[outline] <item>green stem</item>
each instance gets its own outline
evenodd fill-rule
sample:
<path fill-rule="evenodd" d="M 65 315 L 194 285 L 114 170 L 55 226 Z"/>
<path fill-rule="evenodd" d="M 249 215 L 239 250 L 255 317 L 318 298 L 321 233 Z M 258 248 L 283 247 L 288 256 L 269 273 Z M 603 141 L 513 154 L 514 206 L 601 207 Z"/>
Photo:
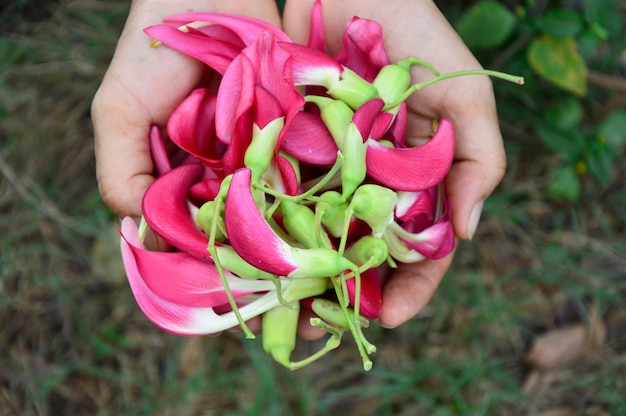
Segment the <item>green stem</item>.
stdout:
<path fill-rule="evenodd" d="M 385 111 L 398 105 L 405 101 L 407 98 L 415 92 L 425 87 L 444 80 L 462 76 L 473 75 L 485 75 L 501 79 L 521 85 L 524 85 L 524 78 L 520 76 L 515 76 L 497 71 L 480 69 L 470 70 L 457 71 L 440 74 L 429 80 L 412 85 L 397 102 L 386 105 L 383 111 Z"/>
<path fill-rule="evenodd" d="M 323 329 L 332 334 L 332 335 L 327 341 L 324 347 L 315 353 L 303 360 L 290 363 L 289 367 L 292 371 L 303 367 L 315 361 L 340 345 L 342 333 L 341 331 L 325 323 L 320 318 L 311 318 L 310 322 L 312 326 L 315 326 Z"/>
<path fill-rule="evenodd" d="M 304 193 L 293 196 L 284 194 L 259 184 L 253 184 L 254 187 L 268 194 L 277 198 L 289 200 L 298 203 L 306 199 L 313 201 L 320 201 L 320 198 L 312 196 L 325 186 L 334 176 L 342 166 L 344 158 L 340 151 L 338 152 L 336 161 L 329 171 L 326 174 L 317 184 Z"/>
<path fill-rule="evenodd" d="M 346 305 L 346 300 L 350 301 L 344 297 L 344 292 L 347 296 L 347 291 L 343 292 L 344 288 L 339 283 L 337 278 L 330 278 L 332 283 L 340 306 L 345 317 L 349 325 L 349 329 L 354 339 L 362 359 L 364 370 L 369 371 L 372 367 L 372 362 L 368 356 L 368 352 L 365 346 L 365 343 L 369 344 L 364 338 L 361 330 L 356 327 L 360 325 L 360 322 L 354 320 L 354 314 L 350 314 Z"/>
<path fill-rule="evenodd" d="M 243 319 L 230 289 L 222 266 L 217 254 L 215 247 L 215 238 L 217 227 L 217 222 L 219 215 L 222 201 L 216 197 L 211 225 L 211 229 L 209 237 L 208 250 L 214 262 L 219 274 L 230 305 L 246 338 L 251 339 L 256 338 Z"/>

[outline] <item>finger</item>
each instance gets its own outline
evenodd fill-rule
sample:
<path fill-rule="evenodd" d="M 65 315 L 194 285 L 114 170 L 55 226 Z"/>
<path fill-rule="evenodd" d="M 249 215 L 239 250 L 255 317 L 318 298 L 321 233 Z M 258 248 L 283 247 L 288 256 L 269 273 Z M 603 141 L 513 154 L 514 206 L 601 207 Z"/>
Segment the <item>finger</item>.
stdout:
<path fill-rule="evenodd" d="M 472 238 L 478 225 L 484 201 L 493 191 L 503 177 L 506 167 L 506 159 L 502 137 L 500 132 L 495 102 L 490 81 L 484 77 L 483 86 L 472 95 L 473 100 L 456 100 L 455 105 L 462 106 L 463 110 L 453 108 L 449 109 L 449 116 L 455 128 L 456 138 L 455 160 L 447 177 L 446 182 L 447 195 L 450 203 L 453 226 L 457 237 L 464 239 Z M 480 80 L 473 79 L 474 87 L 480 84 Z"/>
<path fill-rule="evenodd" d="M 428 303 L 434 294 L 453 258 L 453 252 L 440 260 L 425 260 L 419 263 L 409 264 L 399 264 L 397 269 L 393 271 L 383 290 L 383 303 L 379 320 L 382 326 L 389 328 L 394 328 L 402 324 L 420 312 Z"/>
<path fill-rule="evenodd" d="M 301 308 L 299 317 L 298 330 L 298 335 L 303 339 L 309 341 L 313 341 L 319 339 L 324 336 L 327 332 L 320 328 L 310 325 L 310 319 L 316 316 L 311 311 Z"/>

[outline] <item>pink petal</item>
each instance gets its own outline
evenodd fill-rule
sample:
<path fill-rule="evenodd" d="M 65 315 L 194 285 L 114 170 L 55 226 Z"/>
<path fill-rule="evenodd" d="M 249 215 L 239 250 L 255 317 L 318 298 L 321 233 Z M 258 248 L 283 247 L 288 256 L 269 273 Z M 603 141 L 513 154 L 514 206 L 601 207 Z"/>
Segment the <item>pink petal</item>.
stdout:
<path fill-rule="evenodd" d="M 221 155 L 224 151 L 222 144 L 216 140 L 215 129 L 215 119 L 216 97 L 206 89 L 196 89 L 179 105 L 169 118 L 167 128 L 170 139 L 179 147 L 203 162 L 209 167 L 221 168 Z"/>
<path fill-rule="evenodd" d="M 143 31 L 152 38 L 171 48 L 188 55 L 206 64 L 221 74 L 224 73 L 234 58 L 240 53 L 241 49 L 231 43 L 210 38 L 197 32 L 183 32 L 175 27 L 163 24 L 148 27 Z"/>
<path fill-rule="evenodd" d="M 388 64 L 389 62 L 383 43 L 382 30 L 381 26 L 375 21 L 355 17 L 348 24 L 344 34 L 342 48 L 336 59 L 341 64 L 351 69 L 366 80 L 372 82 L 382 67 Z"/>
<path fill-rule="evenodd" d="M 406 103 L 403 102 L 400 106 L 393 122 L 388 132 L 386 133 L 385 138 L 390 141 L 393 142 L 396 147 L 406 147 L 405 137 L 406 139 L 407 119 L 408 121 L 407 108 Z"/>
<path fill-rule="evenodd" d="M 325 53 L 325 37 L 323 25 L 323 17 L 321 0 L 316 0 L 312 6 L 311 15 L 310 30 L 309 34 L 308 47 Z"/>
<path fill-rule="evenodd" d="M 192 184 L 196 182 L 205 169 L 199 164 L 188 164 L 176 168 L 156 180 L 147 190 L 143 200 L 143 215 L 153 231 L 167 242 L 180 250 L 200 259 L 211 259 L 207 250 L 208 238 L 204 233 L 197 228 L 188 210 L 187 193 Z"/>
<path fill-rule="evenodd" d="M 225 143 L 230 143 L 235 132 L 236 124 L 238 119 L 251 108 L 254 102 L 255 82 L 254 66 L 251 60 L 241 53 L 235 58 L 222 78 L 217 96 L 216 111 L 216 129 L 219 139 Z"/>
<path fill-rule="evenodd" d="M 334 82 L 339 80 L 343 71 L 343 67 L 336 61 L 324 53 L 295 43 L 278 42 L 281 48 L 288 52 L 292 57 L 292 74 L 294 85 L 315 85 L 330 88 Z"/>
<path fill-rule="evenodd" d="M 377 269 L 373 268 L 361 273 L 361 292 L 359 300 L 359 313 L 369 319 L 377 319 L 380 314 L 382 306 L 382 290 L 381 281 Z M 346 281 L 351 305 L 354 305 L 355 297 L 355 279 L 351 278 Z"/>
<path fill-rule="evenodd" d="M 442 202 L 443 204 L 443 211 L 441 217 L 432 222 L 432 217 L 428 213 L 414 217 L 413 220 L 400 223 L 401 230 L 395 229 L 397 235 L 404 243 L 408 247 L 431 259 L 438 259 L 443 257 L 450 253 L 453 249 L 455 244 L 455 236 L 453 227 L 450 216 L 450 212 L 447 199 L 444 197 Z M 436 199 L 436 192 L 444 192 L 442 187 L 437 187 L 436 190 L 429 190 L 431 197 Z M 435 212 L 437 207 L 433 206 L 431 211 Z"/>
<path fill-rule="evenodd" d="M 220 276 L 215 265 L 180 252 L 152 252 L 127 241 L 128 244 L 141 277 L 153 293 L 162 299 L 190 307 L 211 307 L 229 303 L 229 301 Z M 233 297 L 238 298 L 259 291 L 265 291 L 274 289 L 274 283 L 267 281 L 243 280 L 225 270 L 225 275 L 228 281 Z M 127 238 L 123 233 L 122 238 Z"/>
<path fill-rule="evenodd" d="M 336 162 L 338 149 L 335 142 L 329 132 L 319 115 L 303 112 L 299 112 L 295 117 L 289 128 L 287 129 L 281 145 L 281 149 L 290 155 L 295 157 L 302 162 L 316 166 L 329 166 Z"/>
<path fill-rule="evenodd" d="M 425 191 L 411 192 L 403 192 L 401 191 L 397 193 L 397 201 L 395 213 L 396 218 L 401 221 L 407 221 L 414 220 L 420 216 L 425 216 L 428 221 L 432 221 L 437 201 L 436 197 L 431 190 L 423 190 Z M 437 189 L 434 187 L 430 189 Z"/>
<path fill-rule="evenodd" d="M 229 29 L 237 35 L 242 40 L 245 45 L 250 45 L 260 36 L 262 32 L 268 31 L 272 33 L 276 39 L 281 41 L 290 42 L 291 40 L 285 33 L 275 26 L 262 20 L 257 19 L 245 16 L 205 12 L 188 12 L 169 16 L 163 20 L 164 23 L 173 24 L 179 26 L 184 24 L 188 24 L 193 27 L 200 29 L 202 25 L 197 23 L 205 23 L 208 25 L 213 24 L 223 26 Z"/>
<path fill-rule="evenodd" d="M 361 106 L 355 113 L 352 120 L 359 131 L 364 140 L 367 140 L 379 114 L 384 105 L 384 101 L 378 97 L 374 99 L 370 100 Z"/>
<path fill-rule="evenodd" d="M 293 196 L 297 194 L 299 187 L 298 175 L 296 173 L 294 167 L 288 159 L 278 153 L 273 160 L 270 168 L 263 177 L 267 181 L 266 175 L 269 174 L 277 177 L 271 187 L 276 190 L 284 194 Z"/>
<path fill-rule="evenodd" d="M 286 276 L 297 269 L 290 246 L 281 239 L 272 229 L 257 206 L 251 192 L 251 171 L 245 168 L 237 170 L 233 175 L 225 203 L 225 223 L 230 243 L 235 250 L 245 261 L 261 270 L 280 276 Z"/>
<path fill-rule="evenodd" d="M 167 151 L 165 147 L 165 143 L 159 127 L 154 124 L 150 129 L 149 138 L 150 148 L 152 157 L 156 172 L 156 176 L 161 176 L 172 169 L 172 168 Z"/>
<path fill-rule="evenodd" d="M 367 174 L 381 184 L 395 190 L 416 191 L 427 189 L 441 182 L 446 175 L 452 163 L 454 154 L 454 132 L 452 124 L 448 121 L 442 119 L 434 136 L 424 145 L 411 148 L 391 148 L 370 139 L 368 145 L 366 158 Z"/>
<path fill-rule="evenodd" d="M 220 189 L 222 179 L 214 178 L 210 178 L 198 182 L 191 186 L 188 193 L 189 197 L 201 201 L 210 201 L 214 199 L 217 195 Z"/>
<path fill-rule="evenodd" d="M 200 308 L 183 305 L 160 298 L 150 288 L 143 279 L 131 248 L 131 244 L 135 246 L 142 246 L 134 221 L 130 218 L 126 218 L 122 221 L 121 232 L 126 237 L 121 239 L 121 251 L 125 269 L 132 292 L 140 308 L 148 319 L 162 329 L 171 333 L 181 335 L 195 335 L 214 334 L 236 326 L 238 322 L 232 311 L 219 316 L 212 308 Z M 275 293 L 271 292 L 240 309 L 241 316 L 246 320 L 258 315 L 270 309 L 278 303 Z"/>

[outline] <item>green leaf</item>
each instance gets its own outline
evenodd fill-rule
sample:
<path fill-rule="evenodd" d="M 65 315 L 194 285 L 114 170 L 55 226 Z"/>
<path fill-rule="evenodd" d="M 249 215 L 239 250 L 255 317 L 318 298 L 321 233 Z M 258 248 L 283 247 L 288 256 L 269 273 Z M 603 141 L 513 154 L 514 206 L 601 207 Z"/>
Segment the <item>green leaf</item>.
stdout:
<path fill-rule="evenodd" d="M 561 155 L 573 164 L 579 159 L 586 148 L 586 141 L 584 135 L 579 131 L 574 129 L 567 131 L 560 131 L 551 126 L 547 124 L 541 124 L 535 127 L 535 132 L 544 145 L 551 150 Z"/>
<path fill-rule="evenodd" d="M 457 30 L 469 48 L 496 48 L 504 43 L 510 36 L 514 30 L 517 23 L 517 18 L 511 11 L 501 4 L 497 2 L 489 0 L 485 0 L 468 9 L 461 17 L 457 26 Z"/>
<path fill-rule="evenodd" d="M 572 202 L 578 200 L 580 195 L 580 181 L 574 167 L 568 165 L 554 169 L 552 173 L 552 179 L 548 191 L 550 196 L 556 199 L 566 200 Z"/>
<path fill-rule="evenodd" d="M 582 15 L 571 9 L 558 8 L 556 9 L 550 9 L 536 19 L 536 24 L 539 29 L 544 32 L 555 37 L 572 37 L 581 32 L 584 27 L 584 19 Z"/>
<path fill-rule="evenodd" d="M 543 35 L 532 40 L 527 51 L 527 57 L 533 70 L 556 86 L 574 94 L 580 96 L 585 96 L 587 89 L 587 68 L 583 59 L 577 49 L 575 41 L 571 38 L 555 38 L 548 35 Z"/>
<path fill-rule="evenodd" d="M 602 138 L 608 145 L 617 148 L 618 146 L 626 144 L 626 111 L 622 110 L 616 110 L 609 114 L 609 116 L 604 119 L 598 129 L 598 136 Z"/>
<path fill-rule="evenodd" d="M 570 96 L 566 97 L 559 101 L 557 105 L 546 113 L 546 119 L 550 125 L 561 131 L 566 131 L 575 128 L 580 122 L 582 118 L 582 106 L 579 100 Z"/>
<path fill-rule="evenodd" d="M 615 154 L 610 146 L 607 146 L 605 142 L 601 140 L 597 140 L 592 142 L 586 158 L 586 161 L 589 172 L 596 180 L 602 184 L 606 184 L 610 181 L 613 164 Z"/>

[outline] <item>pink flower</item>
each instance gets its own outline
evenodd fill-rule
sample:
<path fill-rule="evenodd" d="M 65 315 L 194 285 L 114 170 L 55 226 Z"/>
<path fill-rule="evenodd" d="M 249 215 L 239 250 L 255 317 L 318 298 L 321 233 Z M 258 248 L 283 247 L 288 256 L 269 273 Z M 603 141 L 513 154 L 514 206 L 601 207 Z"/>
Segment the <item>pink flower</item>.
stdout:
<path fill-rule="evenodd" d="M 340 53 L 335 58 L 326 54 L 320 0 L 314 2 L 308 46 L 295 44 L 279 29 L 256 19 L 211 13 L 185 13 L 168 18 L 161 24 L 147 28 L 145 32 L 159 43 L 194 57 L 222 76 L 218 86 L 198 85 L 169 117 L 166 134 L 152 127 L 149 137 L 156 177 L 143 198 L 143 218 L 148 229 L 169 246 L 169 252 L 148 251 L 143 244 L 144 227 L 139 231 L 133 221 L 125 218 L 121 228 L 123 261 L 133 294 L 146 316 L 162 329 L 179 334 L 215 333 L 238 324 L 246 331 L 245 320 L 263 314 L 271 327 L 266 350 L 291 369 L 301 364 L 288 361 L 294 343 L 297 302 L 313 305 L 312 297 L 333 297 L 326 323 L 317 318 L 311 322 L 333 334 L 323 353 L 335 347 L 343 330 L 352 333 L 366 368 L 372 365 L 367 356 L 376 349 L 362 335 L 362 318 L 377 319 L 382 306 L 382 283 L 376 268 L 384 263 L 409 262 L 442 258 L 454 249 L 455 239 L 443 183 L 453 161 L 455 137 L 451 121 L 441 119 L 430 141 L 415 147 L 406 145 L 407 111 L 404 101 L 412 90 L 409 68 L 420 61 L 412 58 L 390 65 L 384 46 L 382 29 L 376 22 L 356 17 L 347 23 Z M 168 139 L 179 149 L 176 155 L 166 149 Z"/>

